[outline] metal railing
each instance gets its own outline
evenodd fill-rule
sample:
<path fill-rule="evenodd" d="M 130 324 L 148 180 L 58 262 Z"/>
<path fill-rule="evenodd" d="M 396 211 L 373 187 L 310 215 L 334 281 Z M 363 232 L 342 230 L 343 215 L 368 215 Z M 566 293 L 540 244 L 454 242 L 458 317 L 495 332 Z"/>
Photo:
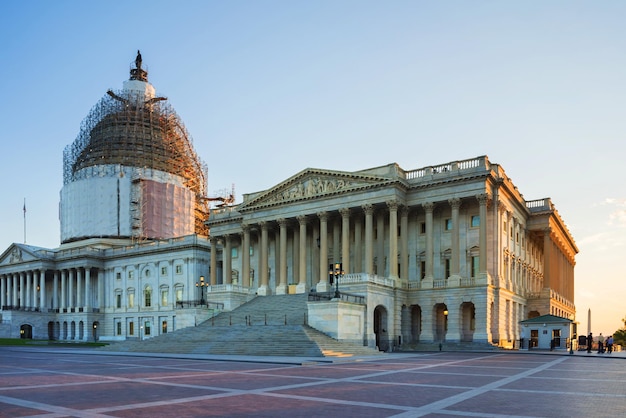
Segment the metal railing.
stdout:
<path fill-rule="evenodd" d="M 329 292 L 310 292 L 308 296 L 308 301 L 327 301 L 331 300 L 335 298 L 335 291 Z M 365 297 L 361 295 L 352 294 L 343 292 L 339 292 L 339 297 L 342 301 L 351 302 L 359 304 L 365 304 Z"/>
<path fill-rule="evenodd" d="M 204 307 L 208 309 L 220 310 L 220 311 L 224 309 L 224 303 L 219 302 L 215 302 L 203 300 L 191 300 L 187 301 L 176 301 L 176 309 L 183 309 L 202 308 Z"/>

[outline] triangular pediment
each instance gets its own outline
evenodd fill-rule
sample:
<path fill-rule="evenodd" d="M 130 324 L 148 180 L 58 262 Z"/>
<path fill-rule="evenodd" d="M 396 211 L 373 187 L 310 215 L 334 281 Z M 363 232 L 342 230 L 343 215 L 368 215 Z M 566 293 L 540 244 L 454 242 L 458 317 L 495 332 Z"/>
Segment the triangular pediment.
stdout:
<path fill-rule="evenodd" d="M 316 198 L 385 185 L 396 180 L 387 176 L 315 169 L 309 169 L 304 170 L 292 177 L 265 191 L 253 195 L 240 206 L 241 210 L 253 207 L 266 206 Z"/>
<path fill-rule="evenodd" d="M 46 259 L 46 258 L 37 253 L 43 248 L 14 243 L 0 256 L 0 266 L 6 266 L 15 264 L 24 263 Z"/>

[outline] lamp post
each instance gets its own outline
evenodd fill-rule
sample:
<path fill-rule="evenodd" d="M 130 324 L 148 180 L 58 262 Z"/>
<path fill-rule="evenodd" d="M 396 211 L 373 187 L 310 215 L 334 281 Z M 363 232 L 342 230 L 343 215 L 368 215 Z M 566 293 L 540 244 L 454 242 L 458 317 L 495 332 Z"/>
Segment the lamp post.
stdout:
<path fill-rule="evenodd" d="M 444 320 L 444 339 L 448 329 L 448 316 L 449 312 L 447 308 L 443 310 Z"/>
<path fill-rule="evenodd" d="M 205 280 L 204 276 L 200 276 L 200 281 L 198 282 L 196 282 L 196 287 L 199 289 L 201 298 L 200 299 L 200 305 L 204 305 L 204 288 L 209 286 L 209 284 L 205 282 Z"/>
<path fill-rule="evenodd" d="M 337 263 L 330 265 L 330 270 L 329 274 L 333 277 L 335 285 L 335 291 L 334 298 L 340 298 L 339 285 L 339 278 L 344 276 L 345 272 L 342 269 L 342 263 Z"/>

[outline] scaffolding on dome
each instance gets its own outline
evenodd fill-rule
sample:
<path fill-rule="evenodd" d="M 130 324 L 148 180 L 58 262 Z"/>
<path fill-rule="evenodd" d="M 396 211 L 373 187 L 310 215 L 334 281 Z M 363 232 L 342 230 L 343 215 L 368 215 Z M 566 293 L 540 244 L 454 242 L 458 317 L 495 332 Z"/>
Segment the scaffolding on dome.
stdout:
<path fill-rule="evenodd" d="M 101 165 L 117 165 L 137 168 L 158 170 L 182 177 L 185 187 L 195 193 L 195 230 L 197 234 L 208 235 L 208 229 L 205 223 L 208 218 L 208 208 L 205 198 L 207 194 L 207 166 L 198 156 L 194 149 L 191 137 L 180 118 L 168 103 L 166 98 L 158 97 L 147 99 L 144 95 L 129 91 L 109 92 L 94 106 L 81 124 L 80 131 L 75 141 L 63 150 L 63 180 L 65 185 L 76 180 L 81 169 Z"/>

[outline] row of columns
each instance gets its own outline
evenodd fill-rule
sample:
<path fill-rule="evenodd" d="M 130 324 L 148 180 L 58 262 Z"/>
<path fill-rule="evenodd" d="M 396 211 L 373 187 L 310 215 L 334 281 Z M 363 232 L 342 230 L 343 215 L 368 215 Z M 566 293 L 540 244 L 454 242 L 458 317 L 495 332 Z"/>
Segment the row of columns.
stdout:
<path fill-rule="evenodd" d="M 19 306 L 28 309 L 38 309 L 45 306 L 45 270 L 36 270 L 18 273 L 8 274 L 0 276 L 0 305 L 3 309 L 6 307 L 15 307 Z"/>
<path fill-rule="evenodd" d="M 341 248 L 340 259 L 346 272 L 356 271 L 371 274 L 383 274 L 380 261 L 378 271 L 374 271 L 374 254 L 384 254 L 383 239 L 374 240 L 374 221 L 375 207 L 371 204 L 365 204 L 361 206 L 364 216 L 364 261 L 359 250 L 354 252 L 354 267 L 350 263 L 350 250 L 351 208 L 343 208 L 338 210 L 341 217 L 341 226 L 335 223 L 335 247 L 339 246 L 338 236 L 341 235 Z M 394 200 L 386 203 L 388 211 L 389 232 L 388 243 L 389 277 L 398 279 L 398 254 L 408 254 L 408 209 Z M 306 286 L 306 259 L 307 225 L 311 220 L 311 216 L 300 215 L 296 217 L 299 227 L 294 229 L 294 276 L 297 276 L 299 286 Z M 319 224 L 319 277 L 313 282 L 325 290 L 329 285 L 328 279 L 329 251 L 328 211 L 321 211 L 316 214 Z M 286 219 L 280 218 L 276 220 L 278 227 L 278 263 L 277 288 L 284 289 L 287 285 L 287 235 L 290 222 Z M 460 276 L 460 241 L 459 218 L 461 199 L 455 198 L 448 201 L 452 209 L 451 276 Z M 435 203 L 426 203 L 421 206 L 425 209 L 426 241 L 426 270 L 425 279 L 433 279 L 434 261 L 434 232 L 433 223 Z M 262 221 L 257 224 L 260 233 L 259 289 L 266 289 L 268 285 L 268 266 L 269 244 L 268 233 L 270 222 Z M 479 272 L 487 272 L 486 248 L 487 244 L 487 227 L 486 223 L 488 196 L 484 194 L 478 196 L 480 220 L 479 241 Z M 249 286 L 250 268 L 250 243 L 251 225 L 244 223 L 241 231 L 242 255 L 242 286 Z M 231 284 L 232 266 L 231 254 L 233 235 L 220 236 L 224 244 L 223 260 L 224 284 Z M 362 223 L 357 221 L 354 225 L 355 248 L 362 248 Z M 210 279 L 211 285 L 217 284 L 217 266 L 215 257 L 211 257 Z M 406 275 L 408 271 L 408 257 L 402 257 L 400 263 L 402 275 Z M 380 216 L 376 218 L 378 231 L 384 231 L 384 218 Z M 398 249 L 398 215 L 402 239 Z M 217 246 L 217 237 L 211 237 L 212 249 Z"/>
<path fill-rule="evenodd" d="M 0 306 L 4 309 L 44 310 L 53 309 L 69 309 L 82 308 L 88 310 L 99 305 L 103 299 L 103 272 L 99 269 L 95 278 L 96 296 L 93 295 L 93 282 L 90 268 L 78 268 L 58 271 L 54 271 L 52 280 L 46 281 L 46 269 L 37 270 L 7 274 L 0 276 Z M 47 290 L 51 292 L 52 301 L 48 302 Z"/>

